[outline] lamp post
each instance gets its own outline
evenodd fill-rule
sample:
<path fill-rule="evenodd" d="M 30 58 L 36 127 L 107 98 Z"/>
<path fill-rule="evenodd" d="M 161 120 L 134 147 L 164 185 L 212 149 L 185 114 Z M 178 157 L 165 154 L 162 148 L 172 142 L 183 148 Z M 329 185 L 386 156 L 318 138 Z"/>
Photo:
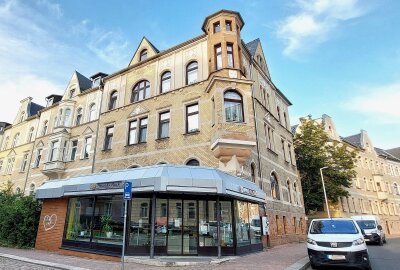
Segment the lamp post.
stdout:
<path fill-rule="evenodd" d="M 323 189 L 325 200 L 326 206 L 327 208 L 328 218 L 331 218 L 330 213 L 328 202 L 325 186 L 324 181 L 323 174 L 323 170 L 329 167 L 322 167 L 321 169 L 320 167 L 320 172 L 321 176 Z"/>

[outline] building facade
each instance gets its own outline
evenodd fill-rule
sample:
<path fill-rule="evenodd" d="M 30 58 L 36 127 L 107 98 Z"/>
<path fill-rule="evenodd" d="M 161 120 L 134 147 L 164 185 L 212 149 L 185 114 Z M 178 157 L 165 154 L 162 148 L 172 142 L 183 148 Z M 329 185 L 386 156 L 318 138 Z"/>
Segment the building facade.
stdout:
<path fill-rule="evenodd" d="M 202 28 L 204 34 L 161 52 L 147 39 L 143 38 L 127 67 L 110 75 L 99 73 L 89 79 L 78 73 L 74 73 L 62 97 L 49 96 L 48 105 L 38 111 L 35 124 L 36 135 L 32 140 L 26 185 L 34 189 L 40 186 L 40 195 L 44 202 L 41 222 L 53 223 L 52 214 L 45 209 L 58 209 L 58 221 L 66 224 L 71 214 L 71 198 L 64 196 L 57 199 L 48 197 L 45 192 L 53 183 L 72 183 L 82 175 L 94 173 L 108 175 L 113 172 L 132 171 L 136 168 L 157 165 L 160 169 L 164 166 L 188 165 L 215 168 L 253 183 L 250 189 L 266 194 L 258 214 L 266 217 L 269 222 L 268 235 L 261 237 L 264 244 L 274 245 L 305 239 L 305 219 L 300 180 L 297 173 L 290 128 L 288 108 L 291 104 L 282 92 L 272 83 L 259 38 L 246 44 L 240 37 L 244 22 L 238 12 L 222 10 L 205 18 Z M 68 235 L 68 224 L 65 228 L 59 227 L 59 237 L 51 248 L 43 239 L 49 238 L 51 230 L 39 228 L 37 247 L 56 249 L 62 246 Z M 248 210 L 235 212 L 237 217 L 248 214 Z M 261 226 L 249 221 L 245 227 Z M 201 243 L 198 237 L 196 253 L 200 251 Z M 89 243 L 93 241 L 95 234 L 92 229 Z M 235 251 L 239 250 L 238 241 L 235 237 Z M 200 201 L 193 206 L 200 212 Z M 187 199 L 179 197 L 183 206 Z M 7 130 L 15 130 L 14 124 Z M 10 180 L 16 183 L 11 175 Z"/>
<path fill-rule="evenodd" d="M 338 205 L 330 205 L 330 210 L 333 216 L 340 217 L 349 217 L 357 215 L 369 214 L 376 215 L 380 218 L 383 227 L 387 234 L 400 234 L 400 188 L 399 184 L 400 178 L 400 159 L 387 151 L 374 146 L 366 130 L 362 130 L 357 134 L 345 137 L 340 136 L 337 131 L 333 119 L 327 115 L 324 115 L 320 118 L 314 120 L 318 123 L 324 123 L 325 132 L 329 135 L 330 140 L 346 145 L 349 151 L 357 151 L 357 160 L 355 165 L 356 176 L 352 181 L 352 186 L 346 190 L 349 192 L 349 197 L 340 198 Z M 316 216 L 326 216 L 326 212 L 316 213 Z M 299 126 L 295 126 L 295 132 L 300 132 Z"/>

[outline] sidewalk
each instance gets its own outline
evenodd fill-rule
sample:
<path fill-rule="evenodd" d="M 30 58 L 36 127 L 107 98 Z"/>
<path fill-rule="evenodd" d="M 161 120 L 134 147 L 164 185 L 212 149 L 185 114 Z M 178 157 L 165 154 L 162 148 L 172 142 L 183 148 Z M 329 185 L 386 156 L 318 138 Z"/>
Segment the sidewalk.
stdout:
<path fill-rule="evenodd" d="M 305 243 L 293 243 L 275 247 L 262 252 L 252 254 L 233 258 L 232 260 L 218 264 L 203 264 L 191 266 L 177 267 L 168 267 L 168 269 L 175 270 L 204 270 L 204 268 L 211 270 L 215 269 L 220 270 L 241 270 L 245 269 L 282 270 L 303 258 L 307 255 Z M 0 247 L 0 257 L 10 256 L 15 256 L 24 257 L 24 261 L 32 263 L 49 262 L 56 269 L 75 269 L 120 270 L 120 263 L 116 262 L 104 261 L 89 259 L 78 257 L 60 255 L 56 253 L 37 250 L 25 250 Z M 166 267 L 152 266 L 129 262 L 125 264 L 125 270 L 135 270 L 139 269 L 148 270 L 159 270 Z M 11 258 L 16 259 L 16 257 Z"/>

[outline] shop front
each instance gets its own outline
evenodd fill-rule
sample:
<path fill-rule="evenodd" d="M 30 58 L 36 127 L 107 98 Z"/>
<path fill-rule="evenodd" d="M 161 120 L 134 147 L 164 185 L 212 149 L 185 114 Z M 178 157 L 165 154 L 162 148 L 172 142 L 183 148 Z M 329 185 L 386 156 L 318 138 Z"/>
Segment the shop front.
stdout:
<path fill-rule="evenodd" d="M 38 189 L 36 197 L 45 200 L 66 197 L 68 201 L 61 244 L 62 249 L 116 256 L 120 256 L 123 242 L 124 206 L 122 195 L 122 181 L 132 181 L 133 199 L 128 203 L 126 241 L 126 255 L 165 256 L 183 256 L 188 255 L 197 256 L 237 255 L 262 250 L 262 238 L 261 217 L 266 194 L 253 183 L 212 168 L 160 165 L 84 176 L 62 181 L 48 182 Z"/>

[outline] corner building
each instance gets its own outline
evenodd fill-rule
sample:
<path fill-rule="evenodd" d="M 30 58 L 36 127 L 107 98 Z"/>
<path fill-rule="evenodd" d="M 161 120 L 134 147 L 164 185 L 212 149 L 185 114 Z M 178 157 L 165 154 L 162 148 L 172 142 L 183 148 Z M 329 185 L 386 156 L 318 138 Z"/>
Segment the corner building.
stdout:
<path fill-rule="evenodd" d="M 217 255 L 219 245 L 223 255 L 241 254 L 260 250 L 266 245 L 274 245 L 305 239 L 305 218 L 300 181 L 297 174 L 288 110 L 291 103 L 272 82 L 259 39 L 245 44 L 240 36 L 244 21 L 238 12 L 222 10 L 205 18 L 202 28 L 204 34 L 161 52 L 147 39 L 143 38 L 127 67 L 110 75 L 100 74 L 102 83 L 97 87 L 89 87 L 78 95 L 80 100 L 86 95 L 96 95 L 84 103 L 84 108 L 91 108 L 91 103 L 97 106 L 100 115 L 78 127 L 63 114 L 68 106 L 75 119 L 79 109 L 78 102 L 69 101 L 70 85 L 56 109 L 48 109 L 54 119 L 57 111 L 70 127 L 54 130 L 50 139 L 36 138 L 34 153 L 43 145 L 48 147 L 47 156 L 57 147 L 58 160 L 47 157 L 51 162 L 50 168 L 32 172 L 33 176 L 44 179 L 35 196 L 44 200 L 41 221 L 38 233 L 36 248 L 58 250 L 65 253 L 81 252 L 108 255 L 120 255 L 122 239 L 121 218 L 122 201 L 120 179 L 133 181 L 133 199 L 128 208 L 128 225 L 127 253 L 141 255 Z M 74 146 L 81 155 L 79 159 L 70 160 Z M 92 138 L 91 145 L 85 143 L 88 138 Z M 61 146 L 54 147 L 53 142 L 59 142 Z M 59 113 L 62 103 L 65 108 Z"/>

